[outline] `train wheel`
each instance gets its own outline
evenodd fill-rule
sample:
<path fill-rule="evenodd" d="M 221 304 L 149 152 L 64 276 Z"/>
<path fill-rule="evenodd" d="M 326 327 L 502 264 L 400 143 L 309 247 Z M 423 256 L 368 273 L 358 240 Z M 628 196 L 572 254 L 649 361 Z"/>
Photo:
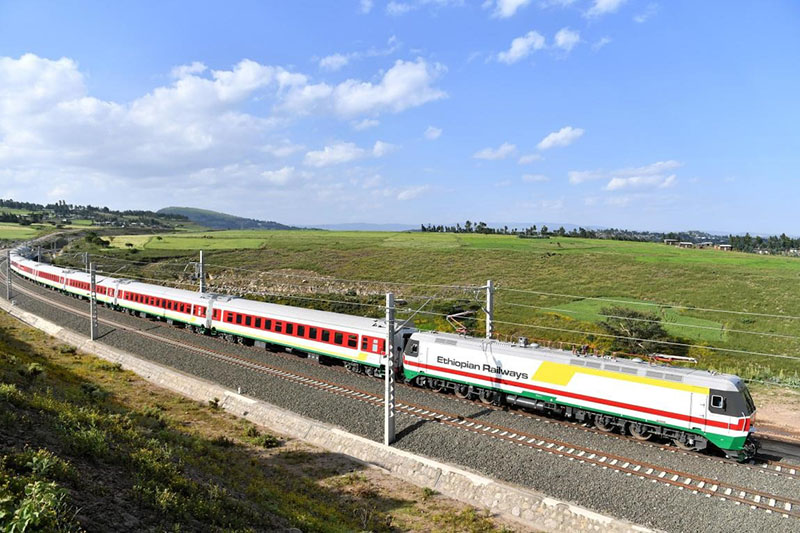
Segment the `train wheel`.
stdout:
<path fill-rule="evenodd" d="M 651 435 L 649 430 L 641 424 L 635 423 L 631 423 L 628 428 L 630 434 L 635 440 L 645 441 L 649 439 Z"/>
<path fill-rule="evenodd" d="M 487 404 L 492 404 L 495 400 L 498 394 L 494 391 L 485 389 L 480 389 L 479 394 L 479 398 L 482 403 Z"/>
<path fill-rule="evenodd" d="M 597 429 L 603 432 L 610 432 L 613 430 L 614 426 L 612 422 L 611 418 L 599 415 L 595 417 L 594 423 Z"/>
<path fill-rule="evenodd" d="M 360 374 L 361 372 L 361 367 L 362 366 L 357 363 L 350 362 L 346 362 L 344 365 L 347 370 L 351 372 L 356 374 Z"/>
<path fill-rule="evenodd" d="M 468 385 L 461 384 L 456 386 L 455 391 L 455 397 L 462 399 L 466 399 L 470 398 L 472 394 L 471 387 Z"/>
<path fill-rule="evenodd" d="M 374 377 L 375 373 L 375 368 L 373 367 L 368 366 L 366 367 L 365 367 L 364 371 L 367 376 Z"/>
<path fill-rule="evenodd" d="M 446 382 L 439 379 L 429 380 L 430 387 L 433 391 L 441 393 L 446 391 Z"/>
<path fill-rule="evenodd" d="M 672 441 L 675 446 L 680 449 L 684 451 L 693 451 L 695 448 L 694 444 L 687 441 L 682 440 L 677 438 Z"/>

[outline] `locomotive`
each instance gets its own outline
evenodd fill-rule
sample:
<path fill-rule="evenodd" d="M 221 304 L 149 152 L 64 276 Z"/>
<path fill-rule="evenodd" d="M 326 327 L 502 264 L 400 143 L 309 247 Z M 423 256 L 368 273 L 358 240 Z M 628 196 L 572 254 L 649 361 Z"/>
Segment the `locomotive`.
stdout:
<path fill-rule="evenodd" d="M 489 404 L 515 406 L 593 425 L 602 432 L 618 430 L 642 441 L 655 436 L 671 440 L 681 449 L 698 451 L 713 448 L 721 450 L 726 456 L 742 461 L 755 456 L 757 449 L 752 422 L 756 407 L 744 382 L 734 375 L 658 365 L 636 360 L 579 355 L 522 342 L 510 343 L 417 329 L 407 324 L 395 330 L 393 338 L 399 378 L 417 386 Z M 386 364 L 387 324 L 384 320 L 254 301 L 234 296 L 188 291 L 119 278 L 96 276 L 96 300 L 114 309 L 184 325 L 199 333 L 213 335 L 260 347 L 278 347 L 328 363 L 338 362 L 350 371 L 382 378 Z M 11 269 L 19 275 L 51 288 L 83 298 L 90 297 L 90 274 L 41 263 L 28 258 L 30 254 L 23 246 L 11 252 Z"/>

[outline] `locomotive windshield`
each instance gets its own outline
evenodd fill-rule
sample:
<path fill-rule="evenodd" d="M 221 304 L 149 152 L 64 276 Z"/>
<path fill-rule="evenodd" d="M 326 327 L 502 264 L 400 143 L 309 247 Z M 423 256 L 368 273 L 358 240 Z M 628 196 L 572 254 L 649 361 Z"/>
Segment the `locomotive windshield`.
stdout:
<path fill-rule="evenodd" d="M 723 414 L 734 417 L 749 416 L 755 411 L 755 405 L 746 386 L 740 383 L 738 391 L 726 391 L 711 389 L 709 407 L 710 412 L 718 414 Z"/>

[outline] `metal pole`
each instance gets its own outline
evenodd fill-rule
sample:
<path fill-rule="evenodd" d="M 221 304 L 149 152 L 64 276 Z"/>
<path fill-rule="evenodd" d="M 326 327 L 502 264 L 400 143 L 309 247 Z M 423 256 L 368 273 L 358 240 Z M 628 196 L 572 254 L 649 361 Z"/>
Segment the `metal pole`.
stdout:
<path fill-rule="evenodd" d="M 90 269 L 90 263 L 89 252 L 84 252 L 84 260 L 85 272 L 89 273 Z"/>
<path fill-rule="evenodd" d="M 486 338 L 491 339 L 493 335 L 494 300 L 494 289 L 492 280 L 488 280 L 486 288 Z"/>
<path fill-rule="evenodd" d="M 200 255 L 199 262 L 199 271 L 200 285 L 199 292 L 204 294 L 205 290 L 205 276 L 204 259 L 204 255 L 202 250 L 200 250 L 199 255 Z"/>
<path fill-rule="evenodd" d="M 37 246 L 37 262 L 40 262 L 41 264 L 41 246 Z"/>
<path fill-rule="evenodd" d="M 7 279 L 6 288 L 6 297 L 9 302 L 11 301 L 12 293 L 11 263 L 10 250 L 7 250 L 6 263 L 6 281 Z"/>
<path fill-rule="evenodd" d="M 96 340 L 98 331 L 97 303 L 96 300 L 96 281 L 95 266 L 92 262 L 89 267 L 90 277 L 90 340 Z"/>
<path fill-rule="evenodd" d="M 394 361 L 394 329 L 395 313 L 394 296 L 391 292 L 386 294 L 386 316 L 387 328 L 386 351 L 387 355 L 385 373 L 385 407 L 384 444 L 388 446 L 394 442 L 395 438 L 395 379 L 394 372 L 395 368 Z"/>

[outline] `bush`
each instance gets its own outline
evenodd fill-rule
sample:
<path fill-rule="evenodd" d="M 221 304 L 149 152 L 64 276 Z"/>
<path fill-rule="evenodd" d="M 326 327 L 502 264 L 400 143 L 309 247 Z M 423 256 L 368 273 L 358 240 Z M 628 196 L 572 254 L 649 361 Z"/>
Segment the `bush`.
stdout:
<path fill-rule="evenodd" d="M 75 347 L 65 344 L 63 344 L 58 347 L 59 352 L 63 354 L 75 354 L 77 353 L 77 349 Z"/>
<path fill-rule="evenodd" d="M 267 434 L 263 434 L 255 438 L 254 443 L 255 444 L 264 448 L 268 449 L 275 448 L 281 446 L 281 441 L 277 438 L 271 435 Z"/>
<path fill-rule="evenodd" d="M 53 531 L 80 531 L 79 526 L 74 518 L 76 512 L 66 501 L 66 491 L 53 482 L 35 481 L 24 486 L 22 498 L 16 497 L 7 486 L 0 488 L 0 523 L 4 523 L 4 531 L 21 532 L 30 530 Z"/>

